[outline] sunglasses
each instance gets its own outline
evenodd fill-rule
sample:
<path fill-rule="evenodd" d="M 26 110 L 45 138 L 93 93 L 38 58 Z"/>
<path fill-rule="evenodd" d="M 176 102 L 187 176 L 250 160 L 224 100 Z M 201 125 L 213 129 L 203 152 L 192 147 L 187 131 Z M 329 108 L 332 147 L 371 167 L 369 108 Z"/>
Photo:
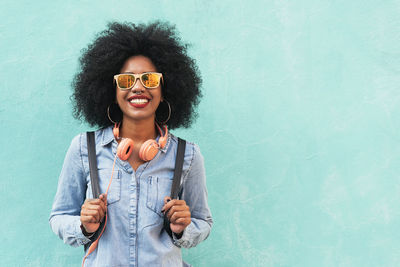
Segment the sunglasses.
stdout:
<path fill-rule="evenodd" d="M 153 89 L 159 86 L 160 85 L 160 81 L 162 81 L 162 75 L 161 73 L 153 72 L 144 72 L 146 73 L 137 74 L 129 73 L 119 74 L 114 76 L 114 80 L 116 81 L 118 87 L 122 90 L 130 90 L 135 84 L 137 79 L 139 79 L 144 87 L 148 89 Z"/>

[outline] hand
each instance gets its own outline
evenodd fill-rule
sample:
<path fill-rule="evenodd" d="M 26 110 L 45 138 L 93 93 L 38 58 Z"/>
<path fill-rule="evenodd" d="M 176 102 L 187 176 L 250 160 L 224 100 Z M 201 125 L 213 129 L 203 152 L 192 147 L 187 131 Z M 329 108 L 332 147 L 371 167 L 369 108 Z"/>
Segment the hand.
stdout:
<path fill-rule="evenodd" d="M 172 199 L 168 196 L 164 198 L 164 205 L 161 211 L 162 212 L 166 215 L 170 222 L 170 227 L 172 232 L 176 234 L 181 234 L 186 227 L 191 223 L 191 215 L 189 207 L 184 200 L 179 200 L 175 199 L 171 200 Z"/>
<path fill-rule="evenodd" d="M 82 225 L 87 233 L 94 233 L 99 227 L 101 222 L 105 215 L 107 208 L 107 198 L 106 194 L 102 194 L 96 199 L 87 199 L 84 203 L 81 208 L 80 220 Z"/>

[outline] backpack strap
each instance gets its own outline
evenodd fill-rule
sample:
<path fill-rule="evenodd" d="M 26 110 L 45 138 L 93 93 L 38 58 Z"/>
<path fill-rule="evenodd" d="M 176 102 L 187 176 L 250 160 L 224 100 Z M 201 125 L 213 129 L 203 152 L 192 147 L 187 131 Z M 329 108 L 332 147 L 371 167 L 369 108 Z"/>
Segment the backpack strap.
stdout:
<path fill-rule="evenodd" d="M 93 198 L 98 198 L 100 194 L 99 180 L 98 176 L 97 165 L 96 153 L 95 142 L 95 137 L 94 132 L 87 132 L 87 137 L 88 157 L 90 173 L 91 184 L 93 196 Z"/>
<path fill-rule="evenodd" d="M 94 132 L 87 132 L 87 140 L 88 156 L 90 175 L 92 192 L 93 194 L 93 198 L 97 198 L 100 196 L 100 192 L 99 179 L 97 167 L 96 151 L 95 144 L 95 136 Z M 89 237 L 87 237 L 91 240 L 89 243 L 85 244 L 84 249 L 87 250 L 87 249 L 98 237 L 105 225 L 105 220 L 103 219 L 98 229 L 94 234 Z"/>
<path fill-rule="evenodd" d="M 174 175 L 171 190 L 171 199 L 178 199 L 179 190 L 180 186 L 183 167 L 185 149 L 186 147 L 186 141 L 178 137 L 178 145 L 176 158 L 175 165 Z M 170 223 L 167 217 L 168 216 L 164 216 L 164 228 L 172 239 L 172 232 L 170 228 Z"/>
<path fill-rule="evenodd" d="M 174 176 L 171 191 L 171 198 L 173 199 L 177 199 L 178 197 L 179 190 L 182 173 L 183 167 L 185 149 L 186 145 L 186 141 L 178 137 L 178 145 L 176 159 L 175 165 Z"/>

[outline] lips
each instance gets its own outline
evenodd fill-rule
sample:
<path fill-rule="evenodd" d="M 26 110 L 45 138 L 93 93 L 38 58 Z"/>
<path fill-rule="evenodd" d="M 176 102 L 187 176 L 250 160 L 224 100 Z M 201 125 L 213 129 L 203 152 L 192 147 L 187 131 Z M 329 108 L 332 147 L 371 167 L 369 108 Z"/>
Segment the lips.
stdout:
<path fill-rule="evenodd" d="M 130 105 L 136 108 L 143 108 L 148 105 L 148 104 L 151 99 L 149 97 L 142 95 L 136 95 L 128 98 L 128 101 Z"/>

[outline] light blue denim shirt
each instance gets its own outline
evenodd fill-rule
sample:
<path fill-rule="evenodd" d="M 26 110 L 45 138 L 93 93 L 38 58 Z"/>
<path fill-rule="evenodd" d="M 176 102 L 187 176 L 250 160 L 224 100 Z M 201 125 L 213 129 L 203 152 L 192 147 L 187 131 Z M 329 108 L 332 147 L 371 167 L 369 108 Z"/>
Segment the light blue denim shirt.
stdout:
<path fill-rule="evenodd" d="M 112 181 L 108 194 L 108 218 L 106 228 L 95 251 L 89 255 L 85 262 L 85 266 L 102 266 L 106 267 L 117 266 L 185 266 L 181 254 L 181 247 L 188 248 L 193 247 L 208 237 L 212 224 L 212 217 L 208 206 L 205 174 L 203 158 L 197 145 L 187 142 L 184 159 L 180 198 L 185 200 L 191 211 L 191 222 L 184 231 L 179 240 L 174 235 L 172 239 L 163 228 L 163 214 L 161 210 L 164 204 L 164 197 L 170 195 L 177 149 L 177 138 L 170 133 L 165 148 L 160 150 L 154 159 L 141 165 L 134 171 L 130 164 L 117 158 Z M 72 246 L 84 245 L 90 241 L 82 232 L 80 228 L 80 215 L 81 207 L 86 198 L 93 198 L 90 181 L 86 134 L 82 133 L 74 138 L 66 155 L 60 178 L 49 221 L 52 229 L 64 242 Z M 117 143 L 112 132 L 112 128 L 108 127 L 95 132 L 96 144 L 96 151 L 99 177 L 100 191 L 104 193 L 111 177 L 112 167 L 117 147 Z"/>

